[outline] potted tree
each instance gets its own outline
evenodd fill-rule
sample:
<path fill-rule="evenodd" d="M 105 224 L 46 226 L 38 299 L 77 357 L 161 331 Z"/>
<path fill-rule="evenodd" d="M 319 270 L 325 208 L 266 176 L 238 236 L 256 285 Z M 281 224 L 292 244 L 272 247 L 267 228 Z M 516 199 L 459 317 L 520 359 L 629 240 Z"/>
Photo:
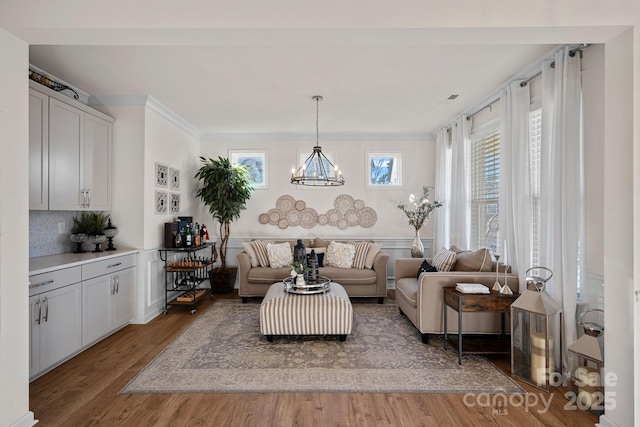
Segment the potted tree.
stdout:
<path fill-rule="evenodd" d="M 230 234 L 230 223 L 238 219 L 242 210 L 246 209 L 246 203 L 250 198 L 252 188 L 247 168 L 240 165 L 234 165 L 226 158 L 218 157 L 218 159 L 207 158 L 200 156 L 202 165 L 195 175 L 195 178 L 201 181 L 201 185 L 196 194 L 208 208 L 210 213 L 219 224 L 219 232 L 221 241 L 219 254 L 220 253 L 221 266 L 209 271 L 212 291 L 218 293 L 227 293 L 233 290 L 237 273 L 237 267 L 227 267 L 226 261 L 228 241 Z"/>

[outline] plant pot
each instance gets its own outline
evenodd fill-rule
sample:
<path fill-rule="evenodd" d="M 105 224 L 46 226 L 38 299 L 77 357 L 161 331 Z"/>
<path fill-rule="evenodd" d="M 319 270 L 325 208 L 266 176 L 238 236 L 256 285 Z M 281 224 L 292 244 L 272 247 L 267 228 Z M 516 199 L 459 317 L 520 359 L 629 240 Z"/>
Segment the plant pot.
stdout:
<path fill-rule="evenodd" d="M 228 267 L 224 270 L 218 269 L 213 269 L 208 271 L 211 288 L 212 293 L 221 294 L 226 294 L 232 292 L 234 289 L 238 268 L 236 267 Z"/>

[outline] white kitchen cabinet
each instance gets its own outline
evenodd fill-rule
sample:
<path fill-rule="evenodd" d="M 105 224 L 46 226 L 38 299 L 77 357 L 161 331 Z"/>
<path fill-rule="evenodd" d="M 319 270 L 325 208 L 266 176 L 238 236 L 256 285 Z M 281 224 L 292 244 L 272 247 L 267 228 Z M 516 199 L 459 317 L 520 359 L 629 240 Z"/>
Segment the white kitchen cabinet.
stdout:
<path fill-rule="evenodd" d="M 83 346 L 89 345 L 127 324 L 133 316 L 133 296 L 135 280 L 135 255 L 130 255 L 82 265 L 83 321 Z"/>
<path fill-rule="evenodd" d="M 48 149 L 48 158 L 41 161 L 48 164 L 48 171 L 35 169 L 34 164 L 30 164 L 30 176 L 48 172 L 48 210 L 106 211 L 111 210 L 113 119 L 100 112 L 30 81 L 31 90 L 48 98 L 48 112 L 47 135 L 40 138 L 47 137 Z M 36 122 L 39 118 L 35 100 L 30 122 Z M 39 129 L 34 125 L 33 138 L 30 130 L 30 150 L 32 137 L 35 148 Z M 35 187 L 29 191 L 34 193 L 34 201 L 38 189 Z M 46 209 L 41 206 L 36 209 Z"/>
<path fill-rule="evenodd" d="M 37 91 L 30 89 L 29 92 L 29 210 L 48 210 L 48 180 L 49 172 L 48 168 L 49 124 L 49 97 Z"/>
<path fill-rule="evenodd" d="M 32 378 L 79 352 L 82 346 L 81 285 L 77 283 L 29 297 L 30 312 L 30 332 L 31 336 L 29 376 Z"/>

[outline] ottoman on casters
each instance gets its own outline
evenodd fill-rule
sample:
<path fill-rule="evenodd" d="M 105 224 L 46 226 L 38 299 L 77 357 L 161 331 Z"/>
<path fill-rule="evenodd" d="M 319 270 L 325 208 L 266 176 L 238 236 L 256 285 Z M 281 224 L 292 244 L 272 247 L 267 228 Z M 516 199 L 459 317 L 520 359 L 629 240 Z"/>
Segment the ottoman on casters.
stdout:
<path fill-rule="evenodd" d="M 351 303 L 345 289 L 339 284 L 334 282 L 330 283 L 330 289 L 325 292 L 306 295 L 286 292 L 284 282 L 277 282 L 270 287 L 260 306 L 260 326 L 261 332 L 271 343 L 274 335 L 338 335 L 341 341 L 345 341 L 347 336 L 351 332 L 353 312 Z"/>

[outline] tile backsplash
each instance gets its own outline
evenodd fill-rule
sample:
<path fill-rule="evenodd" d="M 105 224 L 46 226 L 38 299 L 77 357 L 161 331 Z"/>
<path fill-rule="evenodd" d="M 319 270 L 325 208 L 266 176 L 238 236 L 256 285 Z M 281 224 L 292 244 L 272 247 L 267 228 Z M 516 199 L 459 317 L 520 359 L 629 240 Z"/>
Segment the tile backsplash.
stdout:
<path fill-rule="evenodd" d="M 78 217 L 81 212 L 67 211 L 29 211 L 29 258 L 72 252 L 76 246 L 68 239 L 73 225 L 73 216 Z M 59 227 L 59 223 L 65 223 L 65 231 L 62 235 L 58 233 Z"/>

